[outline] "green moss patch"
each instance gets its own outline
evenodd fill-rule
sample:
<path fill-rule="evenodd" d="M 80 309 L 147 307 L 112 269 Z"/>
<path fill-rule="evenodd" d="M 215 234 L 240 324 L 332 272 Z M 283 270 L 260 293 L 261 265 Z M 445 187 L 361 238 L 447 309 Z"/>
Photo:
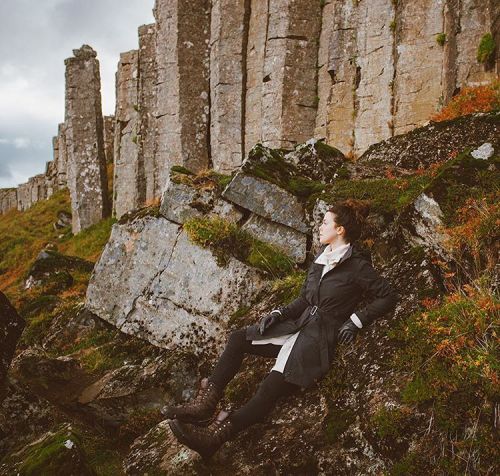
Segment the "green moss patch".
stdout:
<path fill-rule="evenodd" d="M 59 431 L 52 435 L 48 436 L 38 443 L 27 448 L 22 456 L 22 460 L 18 470 L 20 474 L 28 476 L 50 476 L 71 474 L 92 475 L 96 474 L 89 464 L 85 453 L 83 449 L 80 437 L 74 432 L 66 428 Z M 68 444 L 72 448 L 67 448 Z"/>
<path fill-rule="evenodd" d="M 328 203 L 332 203 L 349 198 L 364 200 L 368 200 L 372 209 L 389 218 L 393 217 L 402 210 L 410 203 L 424 190 L 431 180 L 427 175 L 413 176 L 408 178 L 394 179 L 384 178 L 355 180 L 343 179 L 339 179 L 322 193 L 316 193 L 311 196 L 308 201 L 307 207 L 310 211 L 314 206 L 317 199 L 321 199 Z"/>
<path fill-rule="evenodd" d="M 325 188 L 325 184 L 319 181 L 312 180 L 301 174 L 296 166 L 290 162 L 284 159 L 284 154 L 289 151 L 282 149 L 270 149 L 265 147 L 260 144 L 256 144 L 249 153 L 248 158 L 244 163 L 242 167 L 242 171 L 247 174 L 267 181 L 273 183 L 300 198 L 305 199 L 313 193 L 317 193 Z M 321 145 L 325 147 L 330 147 L 325 144 Z"/>
<path fill-rule="evenodd" d="M 426 193 L 431 193 L 434 199 L 439 203 L 444 215 L 442 220 L 448 227 L 458 224 L 457 212 L 469 198 L 487 198 L 489 203 L 497 201 L 500 195 L 500 156 L 495 156 L 487 160 L 474 158 L 471 154 L 472 148 L 467 148 L 451 160 L 443 164 L 438 170 L 433 180 L 426 189 Z M 493 164 L 493 170 L 489 169 Z"/>
<path fill-rule="evenodd" d="M 276 247 L 258 240 L 235 224 L 220 217 L 194 217 L 184 222 L 184 228 L 191 240 L 201 246 L 211 249 L 219 265 L 226 266 L 231 256 L 267 273 L 274 277 L 286 276 L 295 268 L 295 262 Z"/>
<path fill-rule="evenodd" d="M 489 61 L 492 57 L 495 49 L 495 42 L 492 34 L 489 32 L 483 35 L 478 46 L 477 53 L 477 61 L 480 63 L 485 63 Z"/>

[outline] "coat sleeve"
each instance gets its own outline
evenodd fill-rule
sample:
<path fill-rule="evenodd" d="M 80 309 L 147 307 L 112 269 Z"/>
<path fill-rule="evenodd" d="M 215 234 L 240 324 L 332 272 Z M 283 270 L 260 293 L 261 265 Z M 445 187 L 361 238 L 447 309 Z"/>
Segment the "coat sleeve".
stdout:
<path fill-rule="evenodd" d="M 355 281 L 366 294 L 372 299 L 365 307 L 355 310 L 355 314 L 361 322 L 364 327 L 371 324 L 377 318 L 393 310 L 396 306 L 400 299 L 400 296 L 392 286 L 389 281 L 380 275 L 373 267 L 371 263 L 363 260 L 358 272 L 355 277 Z"/>
<path fill-rule="evenodd" d="M 298 297 L 289 303 L 285 306 L 278 308 L 281 312 L 281 320 L 294 319 L 300 316 L 305 309 L 309 306 L 309 302 L 306 300 L 305 293 L 308 276 L 307 275 L 302 285 L 300 293 Z"/>

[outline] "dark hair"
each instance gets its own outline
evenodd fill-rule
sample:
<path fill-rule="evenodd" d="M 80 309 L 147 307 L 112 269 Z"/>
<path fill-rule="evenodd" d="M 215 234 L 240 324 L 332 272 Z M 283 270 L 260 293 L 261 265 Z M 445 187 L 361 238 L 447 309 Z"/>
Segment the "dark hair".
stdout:
<path fill-rule="evenodd" d="M 346 231 L 345 236 L 346 242 L 352 243 L 360 237 L 362 228 L 369 213 L 370 209 L 369 205 L 367 201 L 351 199 L 348 199 L 336 202 L 327 210 L 335 215 L 335 223 L 344 227 Z"/>

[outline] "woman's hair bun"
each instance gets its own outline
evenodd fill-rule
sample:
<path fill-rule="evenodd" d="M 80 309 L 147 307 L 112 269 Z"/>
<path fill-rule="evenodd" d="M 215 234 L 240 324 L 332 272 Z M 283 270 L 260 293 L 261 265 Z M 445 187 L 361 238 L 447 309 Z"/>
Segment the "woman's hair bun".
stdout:
<path fill-rule="evenodd" d="M 351 199 L 347 199 L 342 203 L 348 207 L 354 212 L 358 219 L 358 220 L 363 221 L 367 217 L 370 212 L 370 206 L 368 201 L 364 200 Z"/>

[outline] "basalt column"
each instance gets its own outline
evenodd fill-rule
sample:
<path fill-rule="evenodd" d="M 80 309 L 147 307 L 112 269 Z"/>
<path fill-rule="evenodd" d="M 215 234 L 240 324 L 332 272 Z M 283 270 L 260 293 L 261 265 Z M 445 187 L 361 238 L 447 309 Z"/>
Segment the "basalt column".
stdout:
<path fill-rule="evenodd" d="M 162 192 L 168 182 L 168 177 L 171 166 L 175 164 L 182 165 L 195 172 L 209 166 L 209 142 L 208 138 L 209 118 L 209 57 L 210 21 L 210 0 L 156 0 L 154 13 L 157 24 L 156 58 L 158 73 L 155 114 L 157 125 L 157 138 L 156 159 L 159 174 L 158 178 Z"/>
<path fill-rule="evenodd" d="M 246 47 L 248 34 L 247 29 L 250 6 L 249 0 L 213 0 L 211 14 L 210 67 L 210 94 L 211 98 L 210 125 L 210 137 L 213 168 L 223 173 L 230 173 L 240 165 L 243 159 L 244 151 L 244 124 L 243 120 Z"/>
<path fill-rule="evenodd" d="M 319 121 L 324 121 L 325 125 L 323 129 L 326 133 L 327 142 L 341 150 L 346 155 L 352 154 L 354 146 L 354 129 L 355 115 L 354 92 L 359 84 L 359 68 L 356 62 L 357 48 L 357 40 L 356 31 L 358 20 L 358 9 L 352 0 L 340 0 L 334 2 L 332 6 L 325 6 L 323 14 L 325 24 L 332 23 L 332 30 L 331 35 L 323 36 L 322 40 L 329 45 L 327 58 L 321 60 L 326 62 L 326 68 L 331 80 L 331 87 L 329 97 L 327 101 L 327 112 L 322 114 L 327 118 L 319 117 Z M 322 83 L 320 91 L 323 92 L 328 88 Z M 320 114 L 323 110 L 324 105 L 320 103 Z M 320 51 L 325 55 L 324 47 Z M 324 78 L 324 74 L 320 77 Z"/>
<path fill-rule="evenodd" d="M 67 185 L 67 166 L 68 150 L 66 138 L 66 127 L 64 123 L 60 123 L 58 126 L 57 145 L 57 164 L 56 162 L 58 188 L 61 188 Z"/>
<path fill-rule="evenodd" d="M 105 151 L 106 163 L 109 164 L 114 162 L 114 138 L 115 118 L 112 114 L 108 116 L 104 116 L 103 121 L 104 119 L 104 134 L 103 132 L 104 140 L 104 147 Z"/>
<path fill-rule="evenodd" d="M 297 144 L 305 141 L 313 137 L 317 107 L 317 69 L 318 47 L 321 23 L 321 2 L 314 0 L 269 0 L 269 13 L 263 75 L 262 120 L 262 141 L 264 145 L 275 148 L 290 148 Z"/>
<path fill-rule="evenodd" d="M 139 27 L 139 106 L 140 125 L 139 140 L 139 195 L 141 203 L 149 203 L 156 198 L 159 198 L 161 193 L 155 156 L 156 124 L 154 114 L 156 99 L 156 80 L 157 76 L 155 52 L 156 48 L 156 24 L 150 24 Z"/>
<path fill-rule="evenodd" d="M 72 232 L 76 233 L 98 222 L 110 214 L 110 205 L 107 193 L 107 178 L 103 134 L 103 122 L 101 102 L 99 62 L 96 58 L 97 54 L 90 46 L 84 45 L 79 49 L 73 50 L 74 56 L 65 60 L 66 70 L 66 84 L 65 107 L 66 138 L 68 146 L 68 158 L 67 177 L 72 206 Z"/>
<path fill-rule="evenodd" d="M 12 209 L 17 208 L 17 192 L 16 188 L 8 188 L 6 189 L 0 189 L 0 214 L 3 214 L 7 212 Z"/>
<path fill-rule="evenodd" d="M 357 157 L 372 144 L 379 142 L 391 136 L 392 128 L 392 104 L 391 97 L 392 93 L 391 84 L 394 75 L 393 56 L 394 37 L 392 31 L 393 27 L 394 11 L 394 0 L 371 0 L 358 3 L 358 22 L 356 40 L 357 53 L 355 82 L 353 86 L 354 106 L 354 153 Z"/>
<path fill-rule="evenodd" d="M 251 4 L 248 31 L 248 35 L 246 57 L 246 85 L 245 108 L 245 145 L 244 150 L 247 152 L 257 143 L 262 141 L 262 101 L 264 61 L 265 57 L 266 42 L 268 23 L 268 0 L 258 1 L 254 0 Z"/>
<path fill-rule="evenodd" d="M 441 92 L 441 72 L 444 59 L 443 49 L 436 40 L 436 36 L 443 31 L 443 0 L 421 0 L 417 2 L 407 0 L 397 3 L 394 29 L 396 42 L 395 63 L 396 72 L 393 86 L 394 104 L 394 135 L 402 134 L 424 123 L 432 113 L 436 112 Z"/>
<path fill-rule="evenodd" d="M 114 160 L 113 201 L 113 215 L 119 218 L 128 211 L 137 208 L 140 204 L 138 189 L 138 171 L 139 167 L 138 150 L 139 109 L 138 92 L 138 50 L 132 50 L 121 54 L 116 75 L 116 92 Z"/>

